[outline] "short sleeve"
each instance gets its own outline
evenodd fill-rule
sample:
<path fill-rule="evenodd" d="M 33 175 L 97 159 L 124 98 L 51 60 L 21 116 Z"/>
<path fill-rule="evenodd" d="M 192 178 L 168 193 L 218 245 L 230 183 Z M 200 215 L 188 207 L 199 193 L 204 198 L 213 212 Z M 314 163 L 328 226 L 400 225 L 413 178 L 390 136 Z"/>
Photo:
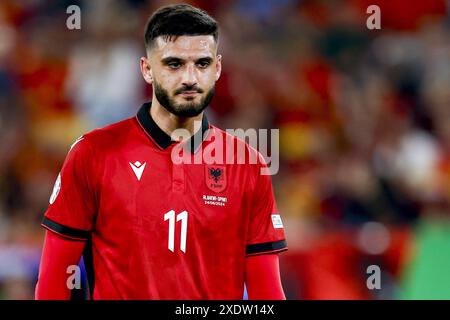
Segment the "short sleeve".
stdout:
<path fill-rule="evenodd" d="M 252 193 L 252 197 L 250 209 L 250 217 L 247 241 L 246 252 L 247 256 L 279 252 L 287 250 L 287 245 L 281 216 L 277 208 L 270 175 L 262 175 L 258 169 L 255 187 Z"/>
<path fill-rule="evenodd" d="M 49 205 L 42 222 L 42 226 L 47 229 L 62 236 L 75 240 L 87 240 L 90 235 L 96 211 L 95 196 L 95 189 L 93 181 L 95 175 L 93 171 L 93 162 L 95 158 L 91 152 L 91 148 L 87 140 L 81 136 L 72 146 L 66 158 L 61 171 L 57 178 L 49 201 Z"/>

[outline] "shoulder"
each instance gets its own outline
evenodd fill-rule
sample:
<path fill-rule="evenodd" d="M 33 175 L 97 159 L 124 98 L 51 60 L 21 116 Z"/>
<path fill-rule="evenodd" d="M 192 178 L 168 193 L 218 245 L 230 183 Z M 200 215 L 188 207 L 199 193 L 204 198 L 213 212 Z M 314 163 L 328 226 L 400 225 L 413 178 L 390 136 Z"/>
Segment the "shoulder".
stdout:
<path fill-rule="evenodd" d="M 227 165 L 231 165 L 240 170 L 249 178 L 250 183 L 255 184 L 260 178 L 261 172 L 265 171 L 267 164 L 263 155 L 257 150 L 258 146 L 258 134 L 249 130 L 238 129 L 236 130 L 227 130 L 225 131 L 214 126 L 211 126 L 212 132 L 210 139 L 219 140 L 223 145 L 223 154 L 224 160 Z"/>
<path fill-rule="evenodd" d="M 133 117 L 99 128 L 93 130 L 79 137 L 87 141 L 93 146 L 98 147 L 118 140 L 125 135 L 127 135 L 136 125 L 136 121 L 134 117 Z"/>
<path fill-rule="evenodd" d="M 75 151 L 95 153 L 98 151 L 106 151 L 114 147 L 121 141 L 125 139 L 136 126 L 136 119 L 133 117 L 99 128 L 93 130 L 84 134 L 77 138 L 70 148 L 70 152 Z"/>
<path fill-rule="evenodd" d="M 219 137 L 227 152 L 231 152 L 235 163 L 251 165 L 264 166 L 266 165 L 265 160 L 261 153 L 257 150 L 259 141 L 258 140 L 258 133 L 252 129 L 245 130 L 243 129 L 231 129 L 223 130 L 215 126 L 211 125 L 210 128 L 212 131 L 215 138 Z M 244 155 L 246 159 L 243 159 Z"/>

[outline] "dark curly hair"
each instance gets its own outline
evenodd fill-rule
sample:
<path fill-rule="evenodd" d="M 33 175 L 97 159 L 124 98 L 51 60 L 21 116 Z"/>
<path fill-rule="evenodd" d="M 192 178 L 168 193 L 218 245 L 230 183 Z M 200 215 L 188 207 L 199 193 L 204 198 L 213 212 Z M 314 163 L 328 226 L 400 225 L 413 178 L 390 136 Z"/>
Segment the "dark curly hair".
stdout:
<path fill-rule="evenodd" d="M 150 49 L 154 45 L 154 41 L 158 36 L 163 36 L 165 40 L 169 40 L 176 39 L 176 37 L 186 35 L 192 36 L 201 35 L 213 35 L 213 36 L 217 44 L 218 40 L 218 22 L 205 11 L 187 4 L 176 4 L 162 7 L 153 13 L 146 24 L 145 33 L 145 48 Z"/>

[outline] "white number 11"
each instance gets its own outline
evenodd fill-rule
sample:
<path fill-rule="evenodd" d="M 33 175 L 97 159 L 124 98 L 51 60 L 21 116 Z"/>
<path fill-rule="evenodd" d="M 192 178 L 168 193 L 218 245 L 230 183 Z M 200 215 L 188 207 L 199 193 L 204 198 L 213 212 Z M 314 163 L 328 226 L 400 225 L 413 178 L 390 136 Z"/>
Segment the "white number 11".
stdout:
<path fill-rule="evenodd" d="M 174 253 L 175 231 L 175 211 L 171 210 L 164 215 L 164 221 L 169 220 L 169 228 L 168 245 L 168 249 Z M 177 222 L 181 220 L 181 232 L 180 247 L 181 251 L 186 252 L 187 225 L 188 217 L 188 211 L 183 211 L 176 216 L 176 220 Z"/>

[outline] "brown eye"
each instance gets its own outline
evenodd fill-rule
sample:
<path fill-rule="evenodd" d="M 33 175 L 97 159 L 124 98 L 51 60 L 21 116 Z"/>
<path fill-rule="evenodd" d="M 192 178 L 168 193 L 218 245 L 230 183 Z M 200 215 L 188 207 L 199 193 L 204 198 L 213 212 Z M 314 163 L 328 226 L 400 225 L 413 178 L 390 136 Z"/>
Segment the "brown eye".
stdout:
<path fill-rule="evenodd" d="M 178 62 L 171 62 L 169 63 L 168 64 L 169 68 L 173 69 L 177 69 L 182 65 Z"/>
<path fill-rule="evenodd" d="M 206 61 L 200 61 L 202 62 L 198 62 L 197 65 L 198 66 L 201 68 L 207 68 L 210 64 L 210 62 Z"/>

